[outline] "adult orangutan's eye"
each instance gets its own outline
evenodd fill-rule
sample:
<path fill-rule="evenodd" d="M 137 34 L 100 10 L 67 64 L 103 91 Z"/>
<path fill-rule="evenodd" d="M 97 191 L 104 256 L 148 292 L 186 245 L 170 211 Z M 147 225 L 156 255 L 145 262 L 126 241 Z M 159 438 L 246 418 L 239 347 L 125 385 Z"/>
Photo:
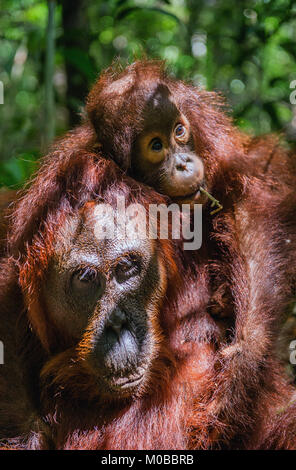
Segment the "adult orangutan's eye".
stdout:
<path fill-rule="evenodd" d="M 96 289 L 100 288 L 101 283 L 100 281 L 100 277 L 95 269 L 90 267 L 86 267 L 81 269 L 74 273 L 71 282 L 72 288 L 78 292 L 80 291 L 81 293 L 85 292 L 90 289 Z"/>
<path fill-rule="evenodd" d="M 141 265 L 140 260 L 137 258 L 139 257 L 132 256 L 121 259 L 116 266 L 115 271 L 115 275 L 118 282 L 121 283 L 131 278 L 136 276 L 140 273 L 141 269 Z"/>

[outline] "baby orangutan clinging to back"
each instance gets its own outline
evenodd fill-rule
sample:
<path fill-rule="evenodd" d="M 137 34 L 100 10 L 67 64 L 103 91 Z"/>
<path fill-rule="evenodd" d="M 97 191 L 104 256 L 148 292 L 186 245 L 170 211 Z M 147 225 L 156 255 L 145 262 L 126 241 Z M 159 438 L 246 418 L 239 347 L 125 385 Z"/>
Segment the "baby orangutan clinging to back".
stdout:
<path fill-rule="evenodd" d="M 190 331 L 188 340 L 199 343 L 214 342 L 217 352 L 215 359 L 216 375 L 211 392 L 200 407 L 201 422 L 208 423 L 208 436 L 211 447 L 254 447 L 254 428 L 260 421 L 260 434 L 264 436 L 266 396 L 281 379 L 275 358 L 280 321 L 291 296 L 291 287 L 295 277 L 296 212 L 295 171 L 287 155 L 273 138 L 253 139 L 239 132 L 222 110 L 222 102 L 217 94 L 199 90 L 192 86 L 171 78 L 165 73 L 163 65 L 157 62 L 139 61 L 121 71 L 112 68 L 103 73 L 91 91 L 87 103 L 88 118 L 85 123 L 56 144 L 27 195 L 19 204 L 14 214 L 16 221 L 11 230 L 10 242 L 16 251 L 35 225 L 45 218 L 45 214 L 64 199 L 83 201 L 83 194 L 79 188 L 92 182 L 81 182 L 80 155 L 97 151 L 98 161 L 102 156 L 112 159 L 135 179 L 147 184 L 168 197 L 168 203 L 203 203 L 203 243 L 199 251 L 183 251 L 184 270 L 195 274 L 195 281 L 189 303 L 180 298 L 176 310 L 181 318 L 196 318 L 196 329 Z M 201 433 L 195 432 L 196 448 L 207 446 L 207 437 Z M 211 331 L 209 315 L 214 319 L 221 332 L 220 341 Z M 276 401 L 267 405 L 276 411 L 278 405 Z M 294 443 L 288 442 L 280 445 L 293 447 Z"/>
<path fill-rule="evenodd" d="M 233 150 L 233 141 L 226 142 L 227 136 L 231 131 L 229 121 L 214 109 L 213 105 L 220 106 L 220 100 L 216 95 L 208 93 L 201 95 L 199 104 L 196 103 L 195 90 L 177 81 L 171 81 L 166 77 L 162 68 L 158 63 L 144 63 L 140 62 L 131 66 L 115 80 L 109 72 L 102 76 L 92 90 L 88 98 L 87 109 L 105 155 L 109 155 L 124 169 L 128 169 L 136 179 L 146 183 L 179 203 L 204 201 L 205 171 L 205 165 L 208 159 L 210 164 L 207 169 L 207 179 L 210 183 L 210 176 L 214 169 L 210 156 L 229 147 Z M 222 126 L 224 134 L 216 135 L 214 126 Z M 198 116 L 196 116 L 196 104 L 198 108 Z"/>

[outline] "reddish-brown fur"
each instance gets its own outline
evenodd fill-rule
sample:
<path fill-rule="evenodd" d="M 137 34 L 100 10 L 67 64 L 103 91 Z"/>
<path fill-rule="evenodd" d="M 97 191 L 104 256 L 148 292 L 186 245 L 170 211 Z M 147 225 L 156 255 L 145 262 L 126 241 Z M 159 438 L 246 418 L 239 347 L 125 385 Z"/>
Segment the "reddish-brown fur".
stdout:
<path fill-rule="evenodd" d="M 14 325 L 19 321 L 23 357 L 21 365 L 32 370 L 21 403 L 33 401 L 30 406 L 15 406 L 12 419 L 10 414 L 13 406 L 4 400 L 0 412 L 2 429 L 7 429 L 9 420 L 15 424 L 9 432 L 10 437 L 25 433 L 24 447 L 91 448 L 226 448 L 295 448 L 293 418 L 276 419 L 278 410 L 286 410 L 293 393 L 276 356 L 276 343 L 283 314 L 291 296 L 291 287 L 295 277 L 295 228 L 296 212 L 294 184 L 295 173 L 288 156 L 273 137 L 255 141 L 239 133 L 221 110 L 221 103 L 215 94 L 199 91 L 182 83 L 169 79 L 157 63 L 136 63 L 125 74 L 133 74 L 135 85 L 129 100 L 114 86 L 112 100 L 103 94 L 115 77 L 110 71 L 105 74 L 91 92 L 88 105 L 90 119 L 59 142 L 43 162 L 36 178 L 15 208 L 8 242 L 8 257 L 3 261 L 0 280 L 1 312 L 3 335 L 14 335 Z M 66 342 L 33 303 L 38 304 L 38 283 L 43 275 L 52 245 L 55 224 L 61 224 L 64 212 L 81 206 L 87 201 L 106 196 L 108 187 L 118 190 L 122 185 L 132 191 L 135 199 L 146 204 L 163 199 L 144 185 L 138 185 L 129 179 L 121 183 L 121 175 L 111 161 L 102 159 L 101 153 L 116 160 L 122 168 L 129 170 L 131 143 L 141 124 L 139 117 L 143 110 L 143 96 L 139 90 L 144 80 L 167 84 L 176 97 L 194 130 L 195 150 L 202 156 L 211 193 L 223 204 L 224 210 L 211 218 L 208 206 L 204 207 L 204 232 L 202 249 L 195 253 L 175 250 L 181 258 L 179 290 L 168 296 L 167 308 L 161 312 L 172 361 L 159 369 L 161 376 L 158 392 L 141 398 L 128 407 L 120 407 L 110 414 L 107 403 L 100 413 L 88 394 L 77 385 L 79 378 L 73 382 L 65 365 L 52 362 L 52 369 L 68 385 L 70 397 L 60 394 L 54 399 L 52 388 L 39 385 L 38 373 L 51 355 Z M 22 388 L 23 381 L 18 370 L 13 370 L 7 384 L 3 386 L 6 394 L 15 381 Z M 26 314 L 28 305 L 24 305 L 24 295 L 33 304 L 28 318 Z M 81 400 L 89 400 L 89 409 L 81 408 Z M 288 436 L 283 430 L 287 422 L 291 431 Z M 47 418 L 43 420 L 41 410 L 46 410 Z M 41 398 L 41 407 L 35 406 Z"/>
<path fill-rule="evenodd" d="M 67 197 L 71 194 L 66 191 L 66 198 L 47 214 L 46 220 L 30 241 L 29 245 L 24 244 L 23 252 L 18 260 L 12 256 L 3 259 L 1 273 L 1 318 L 1 333 L 7 354 L 0 382 L 2 399 L 0 411 L 1 437 L 6 445 L 16 448 L 144 448 L 187 448 L 192 440 L 186 429 L 196 427 L 194 407 L 199 388 L 204 393 L 202 385 L 206 383 L 212 366 L 213 345 L 205 343 L 197 344 L 188 341 L 188 329 L 192 330 L 192 318 L 180 318 L 173 314 L 177 291 L 182 290 L 183 301 L 186 301 L 186 289 L 177 273 L 181 267 L 177 249 L 167 240 L 159 240 L 160 252 L 167 270 L 168 284 L 165 303 L 159 319 L 165 334 L 163 348 L 155 368 L 151 373 L 152 378 L 148 388 L 150 392 L 136 400 L 116 405 L 99 400 L 94 382 L 90 373 L 82 367 L 69 367 L 70 362 L 84 353 L 69 348 L 68 338 L 63 337 L 46 315 L 40 304 L 39 291 L 52 251 L 56 227 L 62 225 L 65 216 L 83 205 L 82 201 L 75 198 L 71 201 Z M 124 194 L 130 202 L 140 201 L 146 206 L 149 202 L 159 203 L 164 201 L 159 195 L 123 176 L 111 161 L 99 160 L 97 155 L 88 153 L 88 164 L 81 161 L 81 178 L 86 171 L 89 176 L 92 168 L 96 177 L 85 185 L 83 193 L 85 200 L 95 200 L 101 197 L 106 202 L 112 202 L 116 193 Z M 201 365 L 192 360 L 192 355 L 200 358 Z M 184 407 L 188 407 L 188 412 L 184 412 Z M 71 171 L 68 175 L 71 182 Z"/>

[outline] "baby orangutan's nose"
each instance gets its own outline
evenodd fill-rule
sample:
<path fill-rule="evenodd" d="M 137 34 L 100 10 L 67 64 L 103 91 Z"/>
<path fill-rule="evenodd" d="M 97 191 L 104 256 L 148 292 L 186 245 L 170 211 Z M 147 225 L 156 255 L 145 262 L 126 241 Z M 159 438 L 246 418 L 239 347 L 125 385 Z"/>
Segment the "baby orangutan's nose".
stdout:
<path fill-rule="evenodd" d="M 195 192 L 198 188 L 203 179 L 204 175 L 204 171 L 202 162 L 197 156 L 193 154 L 180 153 L 175 155 L 173 168 L 172 173 L 172 178 L 174 185 L 174 196 L 186 196 Z"/>

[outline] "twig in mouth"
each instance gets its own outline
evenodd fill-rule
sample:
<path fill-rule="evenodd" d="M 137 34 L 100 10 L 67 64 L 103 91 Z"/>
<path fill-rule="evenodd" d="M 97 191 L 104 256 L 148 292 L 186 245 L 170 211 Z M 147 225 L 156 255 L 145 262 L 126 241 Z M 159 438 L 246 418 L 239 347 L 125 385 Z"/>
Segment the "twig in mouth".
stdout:
<path fill-rule="evenodd" d="M 217 207 L 216 209 L 210 212 L 210 215 L 214 215 L 215 214 L 221 210 L 223 209 L 223 207 L 218 200 L 214 198 L 211 194 L 207 192 L 204 188 L 200 187 L 199 190 L 204 194 L 212 201 L 211 206 L 212 207 Z"/>

